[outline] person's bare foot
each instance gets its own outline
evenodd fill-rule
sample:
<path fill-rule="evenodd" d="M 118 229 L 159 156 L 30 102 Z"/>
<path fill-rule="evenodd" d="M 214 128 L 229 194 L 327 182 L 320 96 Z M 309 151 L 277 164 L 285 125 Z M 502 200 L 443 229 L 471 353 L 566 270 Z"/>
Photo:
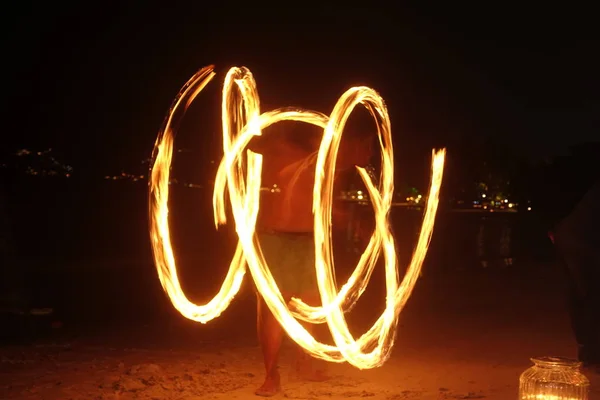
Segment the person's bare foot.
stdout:
<path fill-rule="evenodd" d="M 263 397 L 270 397 L 274 396 L 280 392 L 281 390 L 280 378 L 279 373 L 274 373 L 273 375 L 267 376 L 263 384 L 255 391 L 255 395 Z"/>

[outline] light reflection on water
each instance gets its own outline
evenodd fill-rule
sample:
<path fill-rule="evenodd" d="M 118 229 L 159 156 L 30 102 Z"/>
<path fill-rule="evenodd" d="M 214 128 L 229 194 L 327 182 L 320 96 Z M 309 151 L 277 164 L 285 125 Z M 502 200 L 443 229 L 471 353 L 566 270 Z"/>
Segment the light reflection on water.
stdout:
<path fill-rule="evenodd" d="M 462 270 L 511 267 L 520 259 L 532 259 L 549 252 L 544 234 L 529 213 L 494 213 L 482 212 L 464 213 L 441 209 L 437 214 L 436 224 L 426 263 L 426 268 L 450 270 Z M 409 261 L 420 227 L 422 212 L 401 207 L 393 207 L 390 218 L 396 240 L 401 265 Z M 346 237 L 348 249 L 355 253 L 361 252 L 356 233 L 360 228 L 360 219 L 369 221 L 369 207 L 357 206 L 353 213 L 354 219 L 349 225 Z"/>
<path fill-rule="evenodd" d="M 506 219 L 493 219 L 481 217 L 478 227 L 476 239 L 476 250 L 481 266 L 485 268 L 489 266 L 490 262 L 501 261 L 505 266 L 512 265 L 514 261 L 512 249 L 512 227 L 510 221 Z"/>
<path fill-rule="evenodd" d="M 145 187 L 104 183 L 93 190 L 82 191 L 75 187 L 34 186 L 23 188 L 9 199 L 10 230 L 6 225 L 4 233 L 10 234 L 11 250 L 18 259 L 3 263 L 4 272 L 18 274 L 20 279 L 4 277 L 1 281 L 14 283 L 19 279 L 43 306 L 49 305 L 78 315 L 84 304 L 98 303 L 109 314 L 122 305 L 122 298 L 153 316 L 157 307 L 170 311 L 153 269 L 147 229 L 147 193 Z M 441 207 L 438 213 L 432 241 L 423 269 L 424 276 L 445 276 L 460 271 L 470 272 L 529 268 L 528 260 L 548 256 L 553 248 L 531 213 L 500 214 L 454 213 Z M 216 232 L 212 221 L 210 197 L 199 191 L 188 191 L 174 191 L 170 208 L 171 226 L 183 281 L 188 283 L 188 290 L 202 300 L 220 284 L 229 264 L 236 238 L 224 231 Z M 423 212 L 393 207 L 390 218 L 397 244 L 401 269 L 406 267 L 416 241 Z M 336 252 L 342 251 L 352 243 L 352 236 L 346 236 L 335 246 Z M 353 268 L 353 263 L 335 262 L 342 278 L 345 268 Z M 370 207 L 361 207 L 354 211 L 359 215 L 370 211 Z M 377 268 L 374 276 L 380 277 L 383 269 Z M 72 298 L 83 299 L 80 306 Z M 131 297 L 132 287 L 137 293 Z M 98 318 L 93 312 L 90 318 Z"/>

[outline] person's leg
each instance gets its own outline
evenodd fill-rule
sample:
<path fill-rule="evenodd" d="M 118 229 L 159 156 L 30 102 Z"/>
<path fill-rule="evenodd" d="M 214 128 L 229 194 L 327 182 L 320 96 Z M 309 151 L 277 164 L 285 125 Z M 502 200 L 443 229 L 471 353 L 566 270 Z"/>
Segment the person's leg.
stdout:
<path fill-rule="evenodd" d="M 280 385 L 280 378 L 278 370 L 278 358 L 283 336 L 283 330 L 273 315 L 262 297 L 257 293 L 257 331 L 258 337 L 262 351 L 266 375 L 264 383 L 255 391 L 256 395 L 268 397 L 275 395 L 281 390 Z"/>
<path fill-rule="evenodd" d="M 502 223 L 501 231 L 500 248 L 500 255 L 504 262 L 504 266 L 508 266 L 512 265 L 514 261 L 513 257 L 512 240 L 512 230 L 509 222 L 505 220 Z"/>
<path fill-rule="evenodd" d="M 487 244 L 486 237 L 486 232 L 485 225 L 486 221 L 483 217 L 479 222 L 478 231 L 476 241 L 477 254 L 478 256 L 480 266 L 484 268 L 488 268 L 488 264 L 487 257 L 488 257 L 486 245 Z"/>
<path fill-rule="evenodd" d="M 590 255 L 585 265 L 586 270 L 585 277 L 588 282 L 588 290 L 584 299 L 584 305 L 587 337 L 585 339 L 585 345 L 581 350 L 584 363 L 595 368 L 600 368 L 600 256 L 593 257 Z"/>
<path fill-rule="evenodd" d="M 567 292 L 567 302 L 572 330 L 578 345 L 578 359 L 583 362 L 587 362 L 590 356 L 589 337 L 589 331 L 587 314 L 585 294 L 581 287 L 581 282 L 571 273 L 572 264 L 567 261 L 561 261 L 561 265 L 563 266 L 568 283 Z"/>
<path fill-rule="evenodd" d="M 314 241 L 312 236 L 298 237 L 289 248 L 288 255 L 289 256 L 287 265 L 293 268 L 295 277 L 293 288 L 293 294 L 300 298 L 306 303 L 310 305 L 316 306 L 321 304 L 319 291 L 317 286 L 314 262 Z M 299 378 L 310 381 L 323 381 L 329 378 L 326 373 L 326 362 L 315 359 L 305 352 L 300 346 L 296 346 L 296 354 L 295 371 Z M 317 324 L 319 325 L 301 322 L 305 329 L 318 340 L 323 340 L 323 334 L 326 329 L 326 324 Z"/>
<path fill-rule="evenodd" d="M 283 330 L 260 294 L 257 291 L 257 334 L 262 352 L 265 370 L 265 379 L 263 383 L 255 392 L 256 395 L 267 397 L 273 396 L 281 390 L 280 383 L 280 378 L 278 370 L 278 359 L 283 337 Z M 285 245 L 280 237 L 275 234 L 260 234 L 259 237 L 262 250 L 266 260 L 277 283 L 279 284 L 280 272 L 284 261 L 285 249 Z"/>
<path fill-rule="evenodd" d="M 305 350 L 298 345 L 296 351 L 295 371 L 299 378 L 305 380 L 315 382 L 321 382 L 329 379 L 327 372 L 327 365 L 325 361 L 319 360 L 314 358 L 304 351 Z M 323 324 L 317 325 L 306 323 L 302 323 L 306 330 L 318 340 L 322 339 L 319 334 L 325 326 Z"/>

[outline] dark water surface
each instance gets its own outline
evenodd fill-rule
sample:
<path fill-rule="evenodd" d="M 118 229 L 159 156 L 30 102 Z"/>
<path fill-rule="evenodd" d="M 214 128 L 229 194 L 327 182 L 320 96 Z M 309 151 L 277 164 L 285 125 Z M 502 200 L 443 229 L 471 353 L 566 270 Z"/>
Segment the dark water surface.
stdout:
<path fill-rule="evenodd" d="M 145 184 L 105 182 L 92 188 L 74 183 L 59 185 L 40 185 L 24 185 L 9 192 L 9 214 L 13 229 L 12 241 L 15 255 L 11 262 L 14 266 L 6 281 L 18 283 L 26 290 L 33 305 L 54 307 L 56 317 L 67 326 L 87 326 L 91 329 L 125 323 L 188 324 L 174 310 L 160 287 L 152 261 L 147 224 L 147 193 Z M 431 245 L 423 270 L 423 275 L 407 308 L 416 313 L 418 309 L 447 309 L 448 313 L 470 310 L 475 313 L 493 303 L 502 308 L 498 299 L 504 296 L 536 292 L 523 288 L 529 284 L 539 288 L 541 275 L 556 276 L 539 266 L 552 259 L 552 250 L 534 213 L 494 214 L 459 213 L 440 209 Z M 227 271 L 236 240 L 230 229 L 215 230 L 212 219 L 210 194 L 204 191 L 174 187 L 170 206 L 173 240 L 184 288 L 192 300 L 205 303 L 215 294 Z M 391 217 L 402 267 L 408 262 L 420 226 L 421 212 L 395 208 Z M 211 323 L 215 328 L 236 321 L 252 328 L 254 317 L 254 303 L 251 278 L 249 274 L 241 292 L 223 317 Z M 365 317 L 357 307 L 355 323 L 361 326 L 370 322 L 369 309 L 382 307 L 384 280 L 382 269 L 378 268 L 361 302 Z M 348 275 L 356 256 L 348 250 L 348 244 L 341 239 L 336 246 L 338 277 Z"/>

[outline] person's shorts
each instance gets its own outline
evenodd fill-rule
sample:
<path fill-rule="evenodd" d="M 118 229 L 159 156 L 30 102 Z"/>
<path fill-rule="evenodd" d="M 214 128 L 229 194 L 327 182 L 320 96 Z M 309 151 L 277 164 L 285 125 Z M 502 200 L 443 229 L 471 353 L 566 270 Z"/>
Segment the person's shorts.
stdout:
<path fill-rule="evenodd" d="M 266 261 L 281 293 L 286 297 L 307 295 L 318 293 L 316 278 L 315 265 L 314 238 L 313 233 L 261 232 L 258 235 L 263 253 Z"/>

